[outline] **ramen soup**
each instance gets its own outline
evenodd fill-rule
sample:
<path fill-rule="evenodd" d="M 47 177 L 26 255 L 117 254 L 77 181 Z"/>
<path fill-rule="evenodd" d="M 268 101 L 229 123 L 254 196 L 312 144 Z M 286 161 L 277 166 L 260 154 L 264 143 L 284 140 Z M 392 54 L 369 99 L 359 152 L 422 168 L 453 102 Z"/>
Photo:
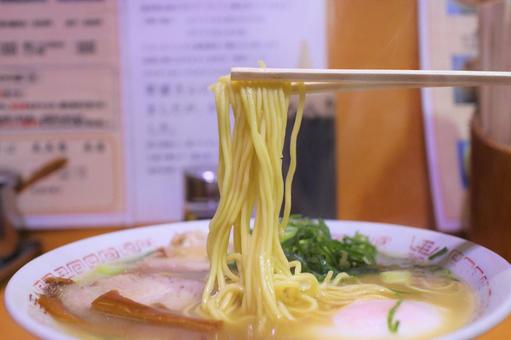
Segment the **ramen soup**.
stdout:
<path fill-rule="evenodd" d="M 206 236 L 198 231 L 175 236 L 168 247 L 154 251 L 138 258 L 96 267 L 93 271 L 73 279 L 52 278 L 48 280 L 45 294 L 40 297 L 39 301 L 46 311 L 61 323 L 63 330 L 78 337 L 119 338 L 192 338 L 236 339 L 249 337 L 258 338 L 291 338 L 295 339 L 332 338 L 383 338 L 391 336 L 407 338 L 428 338 L 448 332 L 460 327 L 472 318 L 475 305 L 474 295 L 466 284 L 454 277 L 449 271 L 436 266 L 415 265 L 404 261 L 393 261 L 389 264 L 361 267 L 360 273 L 344 277 L 338 284 L 342 286 L 355 288 L 361 284 L 372 284 L 380 286 L 385 290 L 375 297 L 367 296 L 349 303 L 342 307 L 302 318 L 298 328 L 295 321 L 268 323 L 261 327 L 248 319 L 235 323 L 204 320 L 194 307 L 201 303 L 201 298 L 209 268 L 206 252 Z"/>
<path fill-rule="evenodd" d="M 223 77 L 211 88 L 215 95 L 218 122 L 219 148 L 218 182 L 220 195 L 219 205 L 210 223 L 208 236 L 198 234 L 182 235 L 172 241 L 172 246 L 128 263 L 98 267 L 94 272 L 75 280 L 54 278 L 48 281 L 47 292 L 39 298 L 39 304 L 49 313 L 74 329 L 107 337 L 166 337 L 267 338 L 272 337 L 299 338 L 415 336 L 428 337 L 454 329 L 470 319 L 474 304 L 472 295 L 467 286 L 441 268 L 419 266 L 401 263 L 390 266 L 377 266 L 377 250 L 364 235 L 357 234 L 334 240 L 325 222 L 291 216 L 291 185 L 296 166 L 296 145 L 302 117 L 307 85 L 285 81 L 263 82 L 242 82 Z M 296 93 L 298 97 L 296 114 L 289 140 L 289 167 L 284 177 L 282 160 L 290 97 Z"/>

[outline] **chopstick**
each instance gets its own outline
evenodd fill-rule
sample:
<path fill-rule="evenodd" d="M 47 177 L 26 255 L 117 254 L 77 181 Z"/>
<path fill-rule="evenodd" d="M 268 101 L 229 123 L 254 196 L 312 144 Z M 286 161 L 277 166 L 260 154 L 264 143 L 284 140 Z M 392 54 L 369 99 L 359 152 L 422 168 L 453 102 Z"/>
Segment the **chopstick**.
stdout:
<path fill-rule="evenodd" d="M 364 86 L 380 84 L 383 86 L 400 86 L 413 85 L 417 87 L 458 86 L 501 85 L 511 85 L 511 72 L 491 71 L 460 71 L 438 70 L 380 70 L 358 69 L 301 69 L 269 68 L 249 68 L 235 67 L 231 69 L 231 80 L 271 81 L 284 80 L 299 82 L 339 83 L 343 85 L 355 84 L 361 87 Z M 326 90 L 326 86 L 320 85 Z"/>
<path fill-rule="evenodd" d="M 429 84 L 417 83 L 396 82 L 388 83 L 389 82 L 381 83 L 368 83 L 356 82 L 346 83 L 324 82 L 307 82 L 301 83 L 293 82 L 291 85 L 291 94 L 298 94 L 300 91 L 300 86 L 303 86 L 306 93 L 336 92 L 366 90 L 388 89 L 393 88 L 408 88 L 412 89 L 415 88 L 438 87 L 462 87 L 471 86 L 466 83 L 427 83 Z"/>

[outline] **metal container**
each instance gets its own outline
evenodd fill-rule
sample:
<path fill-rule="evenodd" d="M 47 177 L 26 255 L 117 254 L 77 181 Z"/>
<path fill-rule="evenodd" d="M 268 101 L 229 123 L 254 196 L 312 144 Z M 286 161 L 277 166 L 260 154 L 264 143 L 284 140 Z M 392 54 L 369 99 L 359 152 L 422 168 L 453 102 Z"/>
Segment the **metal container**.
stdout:
<path fill-rule="evenodd" d="M 219 193 L 216 172 L 213 167 L 193 167 L 184 170 L 185 188 L 185 206 L 184 217 L 186 220 L 207 219 L 212 218 L 218 206 L 219 198 Z"/>
<path fill-rule="evenodd" d="M 23 226 L 23 220 L 16 203 L 17 195 L 16 188 L 21 181 L 20 175 L 10 170 L 4 169 L 0 169 L 0 259 L 6 258 L 16 252 L 19 240 L 17 230 Z"/>

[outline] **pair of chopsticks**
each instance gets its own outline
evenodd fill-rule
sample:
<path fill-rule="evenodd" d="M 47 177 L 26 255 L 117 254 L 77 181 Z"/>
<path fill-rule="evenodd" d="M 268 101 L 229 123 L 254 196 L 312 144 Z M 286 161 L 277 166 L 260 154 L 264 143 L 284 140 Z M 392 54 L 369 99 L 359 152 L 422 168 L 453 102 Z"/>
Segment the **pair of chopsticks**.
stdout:
<path fill-rule="evenodd" d="M 293 90 L 297 90 L 298 82 L 304 84 L 306 92 L 344 91 L 366 89 L 378 89 L 398 87 L 412 88 L 431 87 L 465 87 L 485 85 L 511 85 L 511 72 L 489 71 L 458 71 L 436 70 L 380 70 L 358 69 L 296 69 L 274 68 L 251 68 L 233 67 L 231 71 L 231 80 L 258 81 L 280 81 L 285 80 L 293 82 Z"/>

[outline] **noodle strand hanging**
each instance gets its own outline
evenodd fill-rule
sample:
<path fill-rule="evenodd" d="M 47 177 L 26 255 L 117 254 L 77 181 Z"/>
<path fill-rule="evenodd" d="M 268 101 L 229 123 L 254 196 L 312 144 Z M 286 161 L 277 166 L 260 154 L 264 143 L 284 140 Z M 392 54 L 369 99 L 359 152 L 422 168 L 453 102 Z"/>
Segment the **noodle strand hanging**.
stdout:
<path fill-rule="evenodd" d="M 385 288 L 371 284 L 342 285 L 342 280 L 349 276 L 343 273 L 333 277 L 331 272 L 321 284 L 311 273 L 302 273 L 300 262 L 287 260 L 280 243 L 280 234 L 287 225 L 291 209 L 291 187 L 296 165 L 296 145 L 304 108 L 305 93 L 302 85 L 300 89 L 296 115 L 290 138 L 290 164 L 285 180 L 282 173 L 282 156 L 291 91 L 291 84 L 287 82 L 270 83 L 252 82 L 231 82 L 228 77 L 224 77 L 212 86 L 216 101 L 220 145 L 219 150 L 218 180 L 221 197 L 218 209 L 210 224 L 207 248 L 211 269 L 204 291 L 199 312 L 213 318 L 234 322 L 244 319 L 251 319 L 260 325 L 277 320 L 292 320 L 315 313 L 320 315 L 361 297 L 382 297 L 390 292 Z M 228 245 L 232 235 L 233 249 Z M 251 216 L 254 211 L 256 216 L 251 224 Z M 231 127 L 231 110 L 233 118 L 233 126 Z"/>

